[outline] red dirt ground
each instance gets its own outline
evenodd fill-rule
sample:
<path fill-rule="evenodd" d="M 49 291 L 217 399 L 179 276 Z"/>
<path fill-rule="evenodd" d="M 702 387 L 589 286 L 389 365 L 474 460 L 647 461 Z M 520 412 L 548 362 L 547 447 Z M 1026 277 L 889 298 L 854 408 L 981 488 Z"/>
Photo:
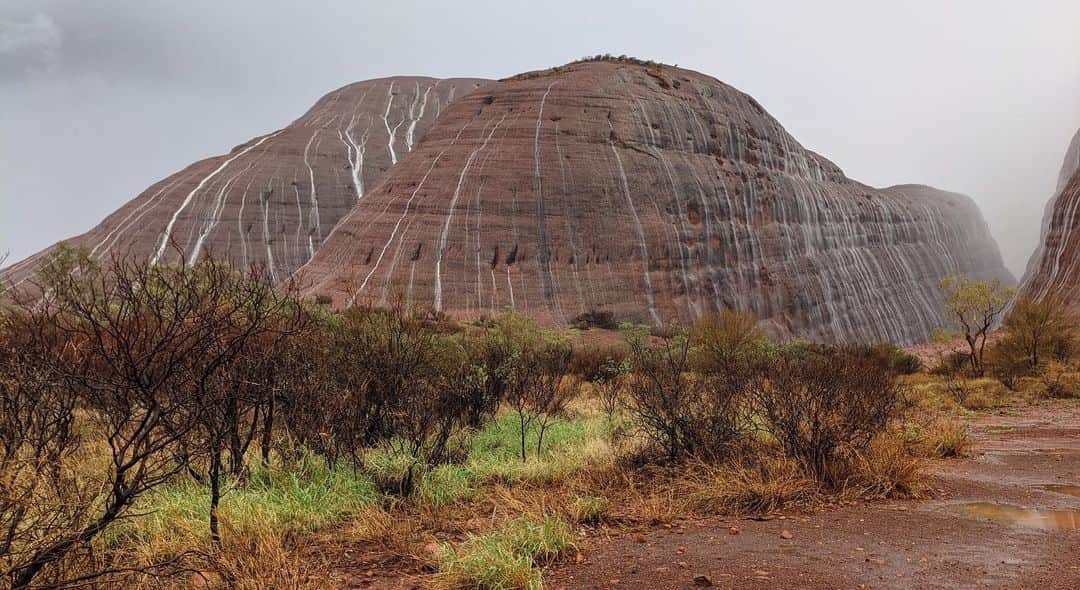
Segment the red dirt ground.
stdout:
<path fill-rule="evenodd" d="M 856 588 L 991 588 L 1059 590 L 1080 589 L 1080 529 L 1052 531 L 963 515 L 964 504 L 986 502 L 1065 512 L 1073 527 L 1080 525 L 1080 498 L 1041 488 L 1049 484 L 1080 484 L 1080 402 L 1053 402 L 980 417 L 970 421 L 976 443 L 972 459 L 935 461 L 932 465 L 934 498 L 926 501 L 859 502 L 807 511 L 792 511 L 757 520 L 750 517 L 719 517 L 678 520 L 673 525 L 594 532 L 579 541 L 580 555 L 543 572 L 546 589 L 682 589 L 695 587 L 694 576 L 704 575 L 715 588 L 790 588 L 809 589 Z M 425 588 L 425 575 L 403 571 L 402 563 L 381 552 L 359 546 L 346 549 L 333 573 L 345 588 Z"/>
<path fill-rule="evenodd" d="M 653 590 L 694 587 L 693 576 L 704 575 L 718 588 L 1037 588 L 1041 590 L 1080 588 L 1080 529 L 1051 531 L 963 516 L 960 511 L 964 503 L 988 502 L 1073 512 L 1072 527 L 1080 525 L 1080 498 L 1039 489 L 1043 484 L 1080 484 L 1080 404 L 1059 402 L 973 420 L 977 447 L 974 459 L 935 462 L 933 469 L 936 497 L 931 501 L 865 503 L 808 513 L 791 513 L 764 521 L 734 518 L 715 518 L 683 521 L 669 529 L 643 530 L 645 544 L 633 531 L 608 538 L 589 538 L 579 544 L 585 562 L 558 566 L 544 575 L 547 588 L 647 588 Z M 791 540 L 780 537 L 784 530 L 791 532 Z M 738 527 L 738 534 L 730 534 L 730 527 Z"/>

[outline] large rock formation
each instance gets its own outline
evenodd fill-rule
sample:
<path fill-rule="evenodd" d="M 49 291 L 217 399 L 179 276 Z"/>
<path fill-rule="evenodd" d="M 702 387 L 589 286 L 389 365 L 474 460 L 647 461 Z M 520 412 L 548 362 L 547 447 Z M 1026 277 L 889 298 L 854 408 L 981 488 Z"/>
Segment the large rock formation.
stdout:
<path fill-rule="evenodd" d="M 1048 203 L 1045 211 L 1040 245 L 1029 262 L 1022 286 L 1022 294 L 1039 299 L 1052 295 L 1060 297 L 1071 306 L 1080 306 L 1080 230 L 1080 173 L 1080 131 L 1073 139 L 1067 152 L 1054 195 Z"/>
<path fill-rule="evenodd" d="M 83 235 L 67 240 L 70 244 L 86 247 L 93 256 L 103 258 L 115 253 L 158 261 L 173 261 L 182 250 L 190 261 L 210 253 L 246 267 L 252 264 L 262 265 L 280 281 L 288 277 L 312 256 L 335 225 L 393 164 L 410 152 L 449 104 L 486 82 L 478 79 L 436 79 L 420 77 L 395 77 L 354 83 L 323 96 L 307 113 L 287 127 L 243 143 L 228 154 L 199 161 L 152 186 Z M 4 271 L 0 280 L 17 283 L 29 276 L 48 249 Z"/>
<path fill-rule="evenodd" d="M 966 197 L 918 185 L 876 189 L 847 178 L 838 166 L 803 147 L 751 97 L 706 75 L 670 67 L 613 61 L 594 61 L 526 74 L 484 87 L 446 108 L 422 142 L 367 191 L 297 276 L 309 294 L 329 295 L 339 304 L 404 300 L 471 319 L 509 308 L 558 325 L 591 308 L 611 310 L 618 319 L 656 324 L 685 321 L 724 305 L 755 311 L 774 335 L 822 340 L 916 342 L 942 323 L 939 278 L 953 272 L 1011 280 L 977 207 Z"/>

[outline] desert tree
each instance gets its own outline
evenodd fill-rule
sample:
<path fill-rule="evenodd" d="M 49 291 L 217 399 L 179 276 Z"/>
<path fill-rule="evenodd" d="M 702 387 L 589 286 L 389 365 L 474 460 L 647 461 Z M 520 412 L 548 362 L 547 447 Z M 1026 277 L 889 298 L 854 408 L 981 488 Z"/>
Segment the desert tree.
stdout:
<path fill-rule="evenodd" d="M 101 492 L 90 504 L 82 523 L 57 533 L 10 573 L 15 587 L 29 586 L 48 568 L 54 569 L 73 551 L 85 546 L 128 513 L 138 498 L 185 471 L 194 473 L 207 460 L 212 491 L 210 525 L 215 542 L 219 539 L 216 509 L 220 500 L 221 455 L 240 420 L 250 420 L 253 413 L 225 398 L 239 389 L 231 376 L 244 375 L 237 360 L 256 339 L 275 330 L 272 320 L 286 298 L 277 296 L 257 273 L 240 273 L 210 257 L 196 265 L 185 264 L 152 265 L 133 258 L 115 257 L 99 264 L 79 249 L 61 248 L 43 264 L 29 288 L 15 294 L 16 310 L 10 316 L 13 331 L 38 346 L 41 367 L 75 397 L 85 430 L 99 434 L 110 460 L 91 474 Z"/>
<path fill-rule="evenodd" d="M 629 357 L 618 358 L 608 358 L 603 361 L 593 376 L 592 387 L 609 422 L 613 420 L 615 414 L 622 404 L 625 384 L 631 369 Z"/>
<path fill-rule="evenodd" d="M 512 313 L 506 313 L 500 315 L 490 322 L 483 334 L 466 342 L 468 356 L 484 385 L 482 394 L 473 397 L 472 421 L 471 426 L 480 426 L 479 420 L 483 417 L 492 414 L 511 393 L 512 381 L 520 375 L 520 365 L 527 351 L 539 347 L 544 336 L 528 318 Z"/>
<path fill-rule="evenodd" d="M 197 264 L 172 267 L 167 277 L 169 284 L 159 284 L 160 277 L 151 277 L 148 287 L 166 292 L 186 285 L 195 304 L 187 316 L 190 322 L 203 321 L 208 329 L 204 336 L 203 351 L 205 365 L 195 361 L 193 386 L 187 408 L 194 426 L 185 440 L 187 453 L 206 456 L 206 481 L 210 488 L 209 523 L 212 541 L 217 545 L 221 540 L 218 513 L 226 477 L 240 478 L 246 471 L 245 456 L 261 429 L 273 430 L 272 410 L 276 402 L 275 385 L 284 341 L 302 329 L 306 318 L 301 305 L 288 288 L 275 289 L 266 273 L 254 266 L 241 273 L 210 255 Z"/>
<path fill-rule="evenodd" d="M 514 352 L 506 376 L 508 385 L 505 399 L 517 418 L 520 457 L 523 462 L 528 460 L 528 436 L 535 428 L 537 435 L 536 455 L 540 454 L 545 433 L 554 420 L 563 414 L 567 406 L 578 390 L 577 384 L 567 385 L 562 382 L 568 374 L 573 351 L 569 345 L 557 342 L 541 341 Z"/>
<path fill-rule="evenodd" d="M 963 275 L 952 274 L 942 278 L 941 286 L 945 296 L 945 308 L 948 315 L 953 321 L 968 345 L 971 368 L 974 374 L 983 374 L 983 360 L 987 337 L 991 329 L 995 327 L 1015 294 L 1015 289 L 1007 288 L 997 279 L 989 281 L 974 281 Z"/>
<path fill-rule="evenodd" d="M 541 455 L 545 434 L 553 422 L 566 414 L 569 405 L 580 393 L 580 381 L 570 375 L 570 366 L 573 355 L 573 348 L 569 345 L 557 343 L 549 343 L 532 353 L 529 364 L 533 366 L 534 377 L 531 390 L 527 394 L 530 411 L 535 417 L 537 440 L 535 452 L 538 459 Z"/>
<path fill-rule="evenodd" d="M 1028 297 L 1022 297 L 1014 303 L 1003 323 L 1005 338 L 1001 345 L 1006 353 L 1023 359 L 1028 371 L 1035 371 L 1047 357 L 1056 356 L 1060 358 L 1066 356 L 1075 339 L 1076 325 L 1074 317 L 1063 300 L 1056 296 L 1050 295 L 1038 300 Z"/>
<path fill-rule="evenodd" d="M 41 347 L 61 346 L 55 337 L 45 341 L 29 339 L 11 329 L 10 317 L 0 316 L 0 532 L 0 566 L 11 587 L 25 587 L 36 577 L 27 575 L 36 562 L 42 561 L 40 553 L 90 517 L 96 496 L 96 489 L 82 481 L 76 468 L 84 446 L 76 428 L 76 399 L 41 359 L 46 352 Z M 42 575 L 49 582 L 58 583 L 70 576 L 57 562 L 55 567 Z"/>
<path fill-rule="evenodd" d="M 414 388 L 422 388 L 435 354 L 435 334 L 419 325 L 417 319 L 398 305 L 388 309 L 368 307 L 355 307 L 345 311 L 335 334 L 334 345 L 338 359 L 338 388 L 346 394 L 353 406 L 351 423 L 341 428 L 340 435 L 354 464 L 359 466 L 362 450 L 394 437 L 395 414 L 402 397 L 414 395 Z"/>

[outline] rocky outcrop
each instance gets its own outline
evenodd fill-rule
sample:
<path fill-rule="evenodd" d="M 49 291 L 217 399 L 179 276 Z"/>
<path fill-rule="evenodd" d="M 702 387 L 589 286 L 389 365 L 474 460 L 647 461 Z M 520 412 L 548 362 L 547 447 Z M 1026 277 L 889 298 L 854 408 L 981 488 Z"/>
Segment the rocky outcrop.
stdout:
<path fill-rule="evenodd" d="M 774 335 L 832 341 L 919 341 L 942 323 L 939 277 L 954 272 L 1011 280 L 978 209 L 969 198 L 917 185 L 877 189 L 852 181 L 833 163 L 801 146 L 753 98 L 708 76 L 672 67 L 614 61 L 594 61 L 526 74 L 484 87 L 448 107 L 420 143 L 361 198 L 296 276 L 309 294 L 330 295 L 337 304 L 403 300 L 471 319 L 509 308 L 557 326 L 594 307 L 611 311 L 621 320 L 657 324 L 685 321 L 727 305 L 755 312 Z"/>
<path fill-rule="evenodd" d="M 1040 245 L 1029 262 L 1021 291 L 1023 295 L 1041 299 L 1049 295 L 1057 296 L 1073 307 L 1080 306 L 1080 218 L 1080 131 L 1073 139 L 1065 157 L 1055 193 L 1048 203 L 1045 211 Z"/>
<path fill-rule="evenodd" d="M 238 145 L 229 154 L 202 160 L 158 182 L 88 232 L 67 242 L 87 248 L 93 256 L 101 258 L 119 253 L 160 262 L 175 260 L 181 250 L 190 262 L 211 253 L 241 266 L 262 265 L 278 280 L 284 280 L 313 256 L 335 225 L 393 165 L 411 151 L 449 104 L 486 82 L 478 79 L 436 79 L 421 77 L 393 77 L 350 84 L 321 98 L 306 114 L 287 127 Z M 29 276 L 47 250 L 4 271 L 0 281 L 18 283 Z"/>

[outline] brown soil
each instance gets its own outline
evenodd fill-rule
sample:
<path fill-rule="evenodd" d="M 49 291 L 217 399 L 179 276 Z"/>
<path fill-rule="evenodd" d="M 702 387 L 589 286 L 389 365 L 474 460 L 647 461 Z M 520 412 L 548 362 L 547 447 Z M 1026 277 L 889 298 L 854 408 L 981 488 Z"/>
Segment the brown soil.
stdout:
<path fill-rule="evenodd" d="M 964 505 L 979 502 L 1080 513 L 1080 498 L 1041 488 L 1048 484 L 1080 484 L 1080 404 L 1060 402 L 974 419 L 972 425 L 977 443 L 974 458 L 933 463 L 935 499 L 928 501 L 858 503 L 810 512 L 790 512 L 764 520 L 731 517 L 681 521 L 664 528 L 619 532 L 607 537 L 586 538 L 579 544 L 582 557 L 544 573 L 547 588 L 692 588 L 695 576 L 705 575 L 715 588 L 1033 588 L 1043 590 L 1080 588 L 1080 530 L 1044 530 L 1033 526 L 964 516 Z M 790 531 L 792 539 L 782 538 L 783 531 Z"/>
<path fill-rule="evenodd" d="M 1080 403 L 1060 401 L 988 414 L 969 421 L 976 442 L 971 459 L 935 461 L 932 465 L 934 498 L 922 501 L 851 502 L 759 516 L 687 518 L 663 526 L 593 530 L 578 543 L 580 554 L 543 572 L 546 589 L 693 588 L 695 576 L 706 576 L 714 588 L 947 588 L 1034 588 L 1046 590 L 1080 589 L 1080 498 L 1062 491 L 1080 483 Z M 332 542 L 318 543 L 326 574 L 341 588 L 401 589 L 427 588 L 430 578 L 416 562 L 364 543 L 348 544 L 338 536 Z M 969 515 L 966 508 L 977 503 L 1067 513 L 1072 530 L 1047 530 L 1025 523 L 995 521 L 996 514 Z"/>

